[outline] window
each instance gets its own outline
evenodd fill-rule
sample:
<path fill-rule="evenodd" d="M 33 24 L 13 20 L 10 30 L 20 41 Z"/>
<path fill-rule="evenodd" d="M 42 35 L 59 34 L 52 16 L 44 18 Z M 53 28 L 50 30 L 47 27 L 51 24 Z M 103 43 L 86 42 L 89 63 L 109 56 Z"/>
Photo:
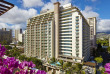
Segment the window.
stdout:
<path fill-rule="evenodd" d="M 61 28 L 61 30 L 72 30 L 72 28 Z"/>
<path fill-rule="evenodd" d="M 72 50 L 72 47 L 65 46 L 61 46 L 61 48 L 71 48 Z"/>
<path fill-rule="evenodd" d="M 78 53 L 77 55 L 76 53 L 76 57 L 79 57 Z"/>
<path fill-rule="evenodd" d="M 73 15 L 70 13 L 66 14 L 62 14 L 61 16 L 69 15 Z"/>
<path fill-rule="evenodd" d="M 60 40 L 60 42 L 72 42 L 72 40 Z"/>
<path fill-rule="evenodd" d="M 69 53 L 65 53 L 65 52 L 62 54 L 71 56 L 73 54 Z"/>
<path fill-rule="evenodd" d="M 75 24 L 78 25 L 80 24 Z"/>
<path fill-rule="evenodd" d="M 61 36 L 72 36 L 72 34 L 61 34 Z"/>
<path fill-rule="evenodd" d="M 68 24 L 73 22 L 71 21 L 69 22 L 61 23 L 64 24 Z"/>
<path fill-rule="evenodd" d="M 80 18 L 78 17 L 80 16 L 76 16 L 76 19 Z"/>
<path fill-rule="evenodd" d="M 76 27 L 77 30 L 79 27 Z"/>
<path fill-rule="evenodd" d="M 70 43 L 60 43 L 60 45 L 73 45 Z"/>
<path fill-rule="evenodd" d="M 72 31 L 62 31 L 64 32 L 61 31 L 60 33 L 72 33 Z"/>
<path fill-rule="evenodd" d="M 72 37 L 60 37 L 60 39 L 72 39 Z"/>
<path fill-rule="evenodd" d="M 65 11 L 60 12 L 63 13 L 71 11 L 72 10 L 67 10 Z"/>
<path fill-rule="evenodd" d="M 59 26 L 62 27 L 69 27 L 73 25 L 61 25 L 63 26 Z"/>

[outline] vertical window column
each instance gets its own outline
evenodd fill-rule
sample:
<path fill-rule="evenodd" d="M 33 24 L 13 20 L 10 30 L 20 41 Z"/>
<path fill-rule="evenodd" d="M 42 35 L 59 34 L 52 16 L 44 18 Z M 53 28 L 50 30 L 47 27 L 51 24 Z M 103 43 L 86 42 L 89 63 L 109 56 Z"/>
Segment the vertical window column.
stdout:
<path fill-rule="evenodd" d="M 76 16 L 76 57 L 79 57 L 79 16 Z"/>

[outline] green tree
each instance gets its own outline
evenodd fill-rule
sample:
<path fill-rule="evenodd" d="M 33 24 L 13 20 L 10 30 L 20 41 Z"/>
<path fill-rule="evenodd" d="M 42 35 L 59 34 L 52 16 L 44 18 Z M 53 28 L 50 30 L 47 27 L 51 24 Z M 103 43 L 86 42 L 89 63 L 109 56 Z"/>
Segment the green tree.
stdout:
<path fill-rule="evenodd" d="M 20 46 L 23 46 L 24 43 L 22 42 L 18 42 L 19 47 Z"/>
<path fill-rule="evenodd" d="M 52 59 L 51 57 L 51 63 L 57 62 L 56 61 L 55 57 L 54 56 Z"/>
<path fill-rule="evenodd" d="M 62 68 L 63 68 L 63 62 L 64 64 L 63 60 L 60 60 L 59 63 L 60 63 Z"/>
<path fill-rule="evenodd" d="M 96 57 L 95 60 L 97 63 L 102 63 L 103 62 L 103 58 L 100 56 L 101 57 Z"/>
<path fill-rule="evenodd" d="M 108 74 L 103 72 L 105 72 L 105 68 L 103 67 L 101 67 L 97 70 L 101 72 L 101 74 Z"/>
<path fill-rule="evenodd" d="M 79 63 L 76 63 L 76 66 L 81 70 L 83 65 Z"/>
<path fill-rule="evenodd" d="M 7 50 L 12 49 L 12 47 L 8 45 L 5 45 L 5 47 Z"/>
<path fill-rule="evenodd" d="M 7 51 L 5 52 L 7 56 L 10 56 L 10 51 L 9 50 L 5 50 Z"/>
<path fill-rule="evenodd" d="M 63 64 L 63 60 L 60 60 L 59 62 L 62 66 Z"/>
<path fill-rule="evenodd" d="M 67 62 L 67 67 L 71 67 L 72 63 L 71 62 Z"/>
<path fill-rule="evenodd" d="M 110 47 L 107 48 L 108 53 L 110 53 Z"/>
<path fill-rule="evenodd" d="M 63 65 L 63 69 L 67 69 L 68 65 L 67 67 L 67 63 L 64 63 Z"/>
<path fill-rule="evenodd" d="M 81 71 L 81 74 L 86 74 L 85 71 Z"/>
<path fill-rule="evenodd" d="M 4 45 L 8 44 L 7 43 L 6 39 L 5 41 L 4 39 L 1 44 Z"/>
<path fill-rule="evenodd" d="M 26 60 L 26 56 L 24 55 L 20 55 L 19 58 L 19 60 Z"/>
<path fill-rule="evenodd" d="M 66 72 L 66 74 L 71 74 L 76 73 L 77 74 L 81 74 L 82 68 L 82 64 L 77 63 L 68 67 L 67 65 L 65 66 L 69 68 L 67 68 L 68 70 Z"/>

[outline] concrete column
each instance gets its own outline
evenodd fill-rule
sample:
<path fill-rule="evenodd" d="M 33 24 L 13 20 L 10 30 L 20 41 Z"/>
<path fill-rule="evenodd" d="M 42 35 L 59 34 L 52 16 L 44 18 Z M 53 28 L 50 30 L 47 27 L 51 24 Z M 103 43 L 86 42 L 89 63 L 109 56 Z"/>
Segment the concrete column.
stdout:
<path fill-rule="evenodd" d="M 109 38 L 109 47 L 110 45 L 110 36 Z"/>
<path fill-rule="evenodd" d="M 57 2 L 55 3 L 54 4 L 54 12 L 55 24 L 55 57 L 58 58 L 59 50 L 59 12 L 60 6 L 59 8 L 60 4 L 61 3 Z"/>
<path fill-rule="evenodd" d="M 48 67 L 46 67 L 47 73 L 48 71 Z"/>
<path fill-rule="evenodd" d="M 54 47 L 55 43 L 53 42 L 55 42 L 54 38 L 55 40 L 55 32 L 54 27 L 55 29 L 54 20 L 52 20 L 51 25 L 51 48 L 52 54 L 51 52 L 52 57 L 55 57 L 55 45 Z"/>

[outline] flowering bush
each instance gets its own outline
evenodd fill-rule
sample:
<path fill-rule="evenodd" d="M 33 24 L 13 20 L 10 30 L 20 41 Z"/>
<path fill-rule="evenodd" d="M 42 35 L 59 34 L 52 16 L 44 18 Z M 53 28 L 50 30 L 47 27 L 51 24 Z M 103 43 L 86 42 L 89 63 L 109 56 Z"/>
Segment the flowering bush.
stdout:
<path fill-rule="evenodd" d="M 104 65 L 105 69 L 105 73 L 110 74 L 110 63 L 106 63 L 105 67 Z"/>
<path fill-rule="evenodd" d="M 3 57 L 5 54 L 6 49 L 3 45 L 2 47 L 0 43 L 0 74 L 14 74 L 12 73 L 19 74 L 46 74 L 46 72 L 44 71 L 39 70 L 36 72 L 37 71 L 30 69 L 35 67 L 35 63 L 34 65 L 32 61 L 30 62 L 25 61 L 21 62 L 17 59 L 16 59 L 13 57 L 7 57 L 5 60 Z"/>

